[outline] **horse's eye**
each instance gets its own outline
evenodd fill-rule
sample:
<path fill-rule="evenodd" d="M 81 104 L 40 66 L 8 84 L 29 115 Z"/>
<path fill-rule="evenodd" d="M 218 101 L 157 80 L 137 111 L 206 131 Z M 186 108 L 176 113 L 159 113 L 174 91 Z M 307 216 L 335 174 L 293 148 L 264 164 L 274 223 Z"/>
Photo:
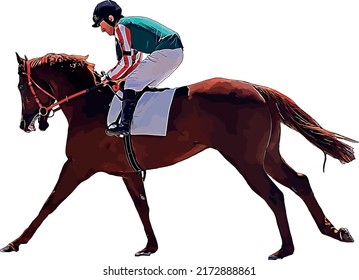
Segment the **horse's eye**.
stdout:
<path fill-rule="evenodd" d="M 19 86 L 18 84 L 18 88 L 20 91 L 24 89 L 24 87 L 21 83 Z"/>

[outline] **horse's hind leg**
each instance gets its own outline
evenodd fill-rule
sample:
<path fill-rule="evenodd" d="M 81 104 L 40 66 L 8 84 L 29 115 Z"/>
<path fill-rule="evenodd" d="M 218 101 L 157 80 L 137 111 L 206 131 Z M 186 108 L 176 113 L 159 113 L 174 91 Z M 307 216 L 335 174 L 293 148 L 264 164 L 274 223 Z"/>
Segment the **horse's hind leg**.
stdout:
<path fill-rule="evenodd" d="M 270 136 L 270 116 L 257 114 L 250 116 L 250 112 L 241 116 L 241 123 L 246 127 L 239 127 L 237 135 L 234 137 L 222 135 L 222 143 L 216 143 L 216 148 L 242 175 L 248 184 L 268 205 L 272 210 L 275 216 L 281 237 L 282 243 L 281 249 L 275 253 L 269 256 L 269 259 L 276 259 L 283 258 L 294 253 L 294 247 L 287 218 L 283 194 L 272 181 L 266 173 L 264 169 L 264 158 L 265 152 Z M 245 131 L 245 135 L 242 135 L 240 131 Z"/>
<path fill-rule="evenodd" d="M 341 241 L 350 242 L 354 241 L 347 229 L 342 228 L 337 230 L 325 216 L 312 191 L 309 181 L 306 175 L 295 172 L 283 159 L 280 154 L 279 150 L 280 130 L 279 123 L 276 123 L 273 127 L 271 141 L 268 147 L 265 159 L 265 168 L 268 174 L 274 179 L 283 185 L 289 188 L 293 191 L 304 201 L 322 234 L 329 236 Z"/>
<path fill-rule="evenodd" d="M 294 247 L 293 243 L 287 218 L 283 194 L 274 183 L 273 183 L 264 170 L 262 164 L 241 164 L 238 162 L 231 162 L 243 176 L 244 178 L 252 189 L 255 192 L 262 198 L 263 198 L 268 205 L 272 210 L 275 216 L 281 237 L 282 243 L 281 249 L 275 253 L 274 253 L 269 256 L 269 259 L 278 259 L 283 258 L 290 255 L 294 253 Z"/>
<path fill-rule="evenodd" d="M 123 178 L 123 179 L 126 186 L 134 203 L 134 204 L 142 222 L 148 241 L 146 247 L 142 250 L 136 253 L 135 256 L 148 256 L 157 251 L 158 247 L 157 241 L 149 218 L 149 208 L 143 182 L 141 176 L 137 174 L 132 173 Z"/>

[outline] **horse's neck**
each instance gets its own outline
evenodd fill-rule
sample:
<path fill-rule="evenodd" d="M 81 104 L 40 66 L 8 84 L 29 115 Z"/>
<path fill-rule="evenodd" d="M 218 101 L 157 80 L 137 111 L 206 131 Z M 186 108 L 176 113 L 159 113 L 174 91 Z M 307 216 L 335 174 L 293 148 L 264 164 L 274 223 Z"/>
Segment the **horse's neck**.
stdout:
<path fill-rule="evenodd" d="M 107 88 L 100 92 L 96 90 L 89 92 L 70 100 L 62 105 L 61 108 L 67 119 L 70 125 L 72 124 L 76 124 L 76 126 L 84 124 L 85 125 L 90 122 L 94 122 L 101 123 L 101 125 L 105 125 L 108 108 L 112 97 Z M 85 88 L 76 88 L 75 91 L 77 92 L 90 87 Z M 69 94 L 75 93 L 74 91 Z"/>
<path fill-rule="evenodd" d="M 93 91 L 73 98 L 61 104 L 61 108 L 69 123 L 73 121 L 80 122 L 88 118 L 100 117 L 104 115 L 105 111 L 107 112 L 109 101 L 108 89 L 103 89 L 102 92 Z M 51 86 L 55 91 L 54 93 L 57 101 L 65 100 L 74 94 L 94 86 L 94 82 L 91 77 L 78 81 L 77 76 L 66 75 L 65 73 L 57 74 L 53 76 L 50 82 Z M 84 73 L 84 75 L 88 75 L 90 73 Z"/>

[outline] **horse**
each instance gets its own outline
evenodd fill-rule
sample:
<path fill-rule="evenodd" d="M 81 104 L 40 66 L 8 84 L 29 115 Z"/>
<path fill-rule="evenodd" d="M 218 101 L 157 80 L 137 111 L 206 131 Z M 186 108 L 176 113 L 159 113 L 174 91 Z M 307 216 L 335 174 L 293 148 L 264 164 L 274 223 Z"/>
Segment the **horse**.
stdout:
<path fill-rule="evenodd" d="M 290 98 L 271 88 L 243 81 L 220 78 L 213 78 L 190 85 L 176 88 L 170 113 L 166 137 L 142 136 L 132 136 L 132 143 L 137 161 L 144 170 L 149 170 L 169 166 L 189 158 L 209 148 L 217 150 L 243 177 L 252 190 L 265 201 L 274 213 L 282 242 L 280 249 L 268 256 L 270 260 L 281 259 L 294 253 L 294 246 L 287 218 L 283 194 L 275 184 L 273 180 L 289 188 L 304 201 L 318 228 L 322 234 L 344 242 L 354 242 L 347 228 L 336 228 L 325 215 L 314 195 L 307 176 L 297 172 L 285 162 L 279 151 L 281 123 L 300 133 L 311 143 L 328 155 L 345 164 L 354 160 L 354 149 L 341 140 L 357 143 L 357 141 L 322 128 L 310 115 L 305 112 Z M 16 52 L 19 78 L 18 86 L 22 102 L 22 116 L 19 128 L 26 132 L 36 131 L 35 121 L 38 120 L 40 130 L 46 130 L 49 126 L 48 119 L 52 112 L 61 109 L 68 122 L 68 131 L 66 147 L 66 159 L 56 185 L 36 217 L 19 237 L 0 250 L 4 252 L 18 251 L 20 245 L 28 243 L 41 224 L 76 188 L 80 184 L 99 171 L 122 177 L 142 222 L 147 239 L 145 248 L 137 252 L 135 256 L 147 256 L 158 251 L 158 244 L 149 217 L 149 209 L 143 179 L 140 173 L 132 168 L 125 154 L 124 139 L 117 137 L 110 137 L 105 134 L 106 116 L 113 93 L 110 87 L 102 85 L 94 64 L 87 61 L 87 56 L 50 53 L 38 58 L 21 58 Z"/>

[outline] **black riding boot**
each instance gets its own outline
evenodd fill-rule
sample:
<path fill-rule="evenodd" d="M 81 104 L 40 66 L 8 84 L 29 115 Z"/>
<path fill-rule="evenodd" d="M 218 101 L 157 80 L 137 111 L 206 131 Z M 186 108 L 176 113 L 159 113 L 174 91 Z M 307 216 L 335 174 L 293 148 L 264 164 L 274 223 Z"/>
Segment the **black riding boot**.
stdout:
<path fill-rule="evenodd" d="M 106 134 L 110 136 L 117 136 L 119 137 L 123 135 L 128 135 L 130 132 L 130 128 L 134 111 L 135 110 L 136 102 L 136 92 L 133 90 L 129 90 L 129 89 L 124 91 L 123 99 L 122 104 L 122 113 L 120 123 L 115 126 L 116 127 L 106 129 Z"/>

